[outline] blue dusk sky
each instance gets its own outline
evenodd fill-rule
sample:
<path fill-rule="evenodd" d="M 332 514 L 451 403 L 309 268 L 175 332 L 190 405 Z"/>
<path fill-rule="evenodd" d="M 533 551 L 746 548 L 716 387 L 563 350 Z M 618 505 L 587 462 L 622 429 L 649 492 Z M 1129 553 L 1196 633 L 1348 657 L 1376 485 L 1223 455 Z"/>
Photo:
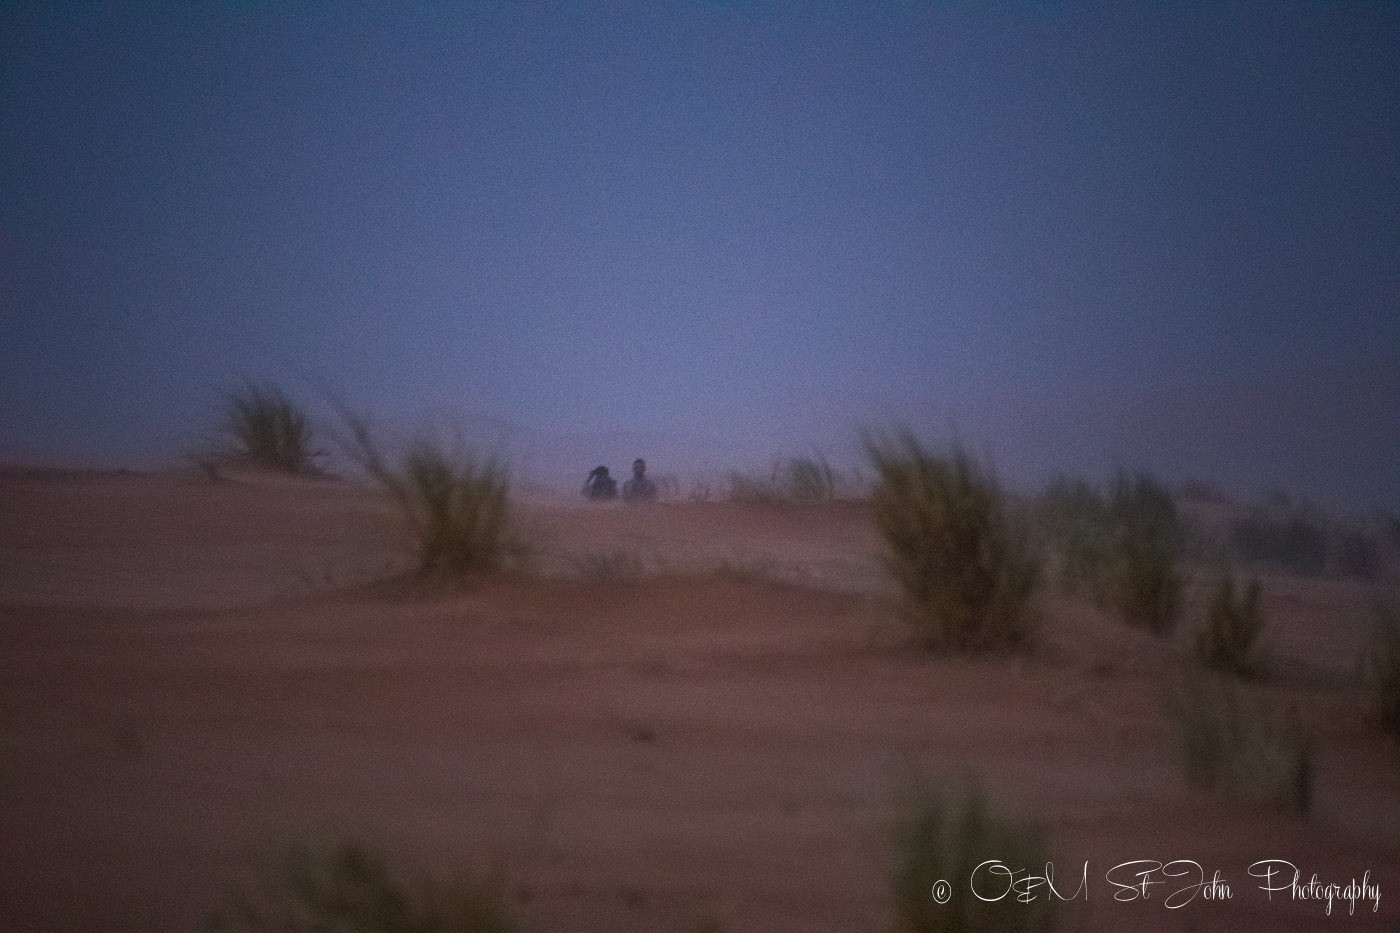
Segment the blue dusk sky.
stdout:
<path fill-rule="evenodd" d="M 619 471 L 641 454 L 661 473 L 764 464 L 775 454 L 821 449 L 841 463 L 854 457 L 860 428 L 900 423 L 987 454 L 1014 486 L 1066 471 L 1101 477 L 1120 466 L 1149 468 L 1170 481 L 1203 478 L 1245 495 L 1273 488 L 1348 507 L 1400 506 L 1400 3 L 737 3 L 9 3 L 0 26 L 0 459 L 145 465 L 173 462 L 206 431 L 223 391 L 245 378 L 275 380 L 317 412 L 333 394 L 393 425 L 451 418 L 506 445 L 535 479 L 577 478 L 600 461 Z"/>

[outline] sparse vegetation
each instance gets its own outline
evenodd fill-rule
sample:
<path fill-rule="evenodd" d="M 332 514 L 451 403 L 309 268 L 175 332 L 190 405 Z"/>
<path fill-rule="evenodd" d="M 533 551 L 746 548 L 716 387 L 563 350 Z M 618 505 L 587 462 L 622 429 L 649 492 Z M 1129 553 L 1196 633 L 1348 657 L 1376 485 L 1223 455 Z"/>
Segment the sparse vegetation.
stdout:
<path fill-rule="evenodd" d="M 1275 498 L 1272 512 L 1262 508 L 1253 508 L 1232 523 L 1230 539 L 1232 547 L 1242 559 L 1254 562 L 1267 562 L 1302 575 L 1315 575 L 1323 572 L 1326 565 L 1327 544 L 1325 529 L 1321 520 L 1311 509 L 1293 506 L 1290 500 Z"/>
<path fill-rule="evenodd" d="M 1208 610 L 1205 626 L 1197 633 L 1195 648 L 1197 656 L 1209 667 L 1223 672 L 1247 677 L 1258 672 L 1260 665 L 1258 637 L 1262 629 L 1262 614 L 1260 606 L 1261 586 L 1257 579 L 1251 580 L 1242 594 L 1238 594 L 1233 575 L 1226 574 L 1221 580 Z"/>
<path fill-rule="evenodd" d="M 1373 629 L 1364 659 L 1366 679 L 1373 698 L 1374 707 L 1382 728 L 1400 739 L 1400 609 L 1394 600 L 1381 598 L 1375 603 Z"/>
<path fill-rule="evenodd" d="M 608 550 L 599 550 L 570 555 L 569 562 L 576 575 L 583 579 L 595 582 L 625 582 L 640 579 L 646 573 L 646 562 L 636 551 L 619 548 Z"/>
<path fill-rule="evenodd" d="M 1126 621 L 1164 635 L 1174 629 L 1180 600 L 1181 580 L 1176 570 L 1181 548 L 1182 530 L 1170 492 L 1148 475 L 1119 473 L 1106 496 L 1084 480 L 1056 479 L 1040 496 L 1037 511 L 1059 561 L 1061 583 L 1065 589 L 1120 614 Z"/>
<path fill-rule="evenodd" d="M 1335 572 L 1343 576 L 1352 576 L 1369 580 L 1375 578 L 1379 568 L 1376 542 L 1372 536 L 1362 529 L 1350 527 L 1340 526 L 1333 529 L 1334 561 Z"/>
<path fill-rule="evenodd" d="M 1037 513 L 1059 557 L 1059 579 L 1064 590 L 1084 597 L 1097 604 L 1106 604 L 1112 541 L 1112 526 L 1107 502 L 1101 493 L 1085 480 L 1062 478 L 1053 481 L 1040 496 Z"/>
<path fill-rule="evenodd" d="M 445 933 L 514 933 L 522 928 L 510 916 L 501 879 L 445 884 L 429 878 L 414 879 L 392 868 L 382 858 L 360 844 L 348 843 L 330 849 L 296 847 L 267 871 L 258 885 L 238 893 L 231 906 L 212 917 L 205 928 L 212 933 Z"/>
<path fill-rule="evenodd" d="M 784 502 L 784 497 L 775 480 L 771 477 L 757 477 L 737 471 L 731 471 L 727 477 L 728 499 L 734 502 L 750 505 L 770 506 Z"/>
<path fill-rule="evenodd" d="M 277 386 L 260 385 L 249 382 L 241 389 L 227 394 L 221 427 L 230 447 L 228 454 L 258 466 L 295 474 L 310 472 L 321 451 L 313 449 L 313 435 L 309 420 L 301 409 L 289 400 Z"/>
<path fill-rule="evenodd" d="M 507 469 L 494 458 L 479 460 L 467 451 L 453 451 L 441 442 L 422 437 L 410 446 L 395 466 L 390 464 L 373 438 L 366 421 L 347 415 L 351 436 L 346 449 L 390 494 L 410 527 L 421 572 L 458 575 L 495 569 L 515 546 Z"/>
<path fill-rule="evenodd" d="M 753 505 L 774 505 L 793 502 L 800 503 L 826 501 L 834 498 L 838 484 L 837 473 L 824 456 L 818 454 L 808 457 L 775 457 L 766 477 L 732 470 L 727 477 L 728 498 L 732 501 Z"/>
<path fill-rule="evenodd" d="M 1013 527 L 1004 498 L 994 480 L 967 454 L 959 450 L 940 458 L 926 451 L 907 431 L 892 440 L 867 438 L 867 451 L 879 475 L 872 499 L 875 523 L 885 544 L 883 563 L 904 594 L 906 614 L 918 638 L 927 645 L 964 650 L 1003 648 L 1024 643 L 1032 632 L 1029 601 L 1038 581 L 1039 565 L 1024 536 Z"/>
<path fill-rule="evenodd" d="M 810 457 L 793 457 L 781 461 L 778 472 L 779 486 L 789 499 L 802 502 L 825 501 L 833 498 L 836 486 L 836 475 L 829 462 L 821 454 Z"/>
<path fill-rule="evenodd" d="M 1016 869 L 1040 869 L 1051 861 L 1048 830 L 1038 821 L 1010 816 L 995 810 L 978 787 L 938 792 L 922 787 L 916 790 L 911 815 L 896 829 L 892 893 L 895 917 L 894 933 L 947 933 L 1009 931 L 1046 931 L 1054 928 L 1056 916 L 1055 902 L 1042 890 L 1034 900 L 1024 903 L 1014 891 L 994 900 L 982 900 L 972 894 L 973 870 L 987 860 L 997 860 Z M 979 892 L 992 899 L 1006 890 L 1007 878 L 985 871 L 978 874 Z M 946 896 L 934 897 L 934 885 L 947 883 Z"/>
<path fill-rule="evenodd" d="M 1169 633 L 1175 626 L 1180 600 L 1181 580 L 1176 570 L 1180 541 L 1175 506 L 1169 491 L 1143 472 L 1132 476 L 1120 472 L 1109 497 L 1109 512 L 1114 529 L 1113 578 L 1109 588 L 1113 605 L 1128 622 L 1145 627 L 1159 635 Z"/>
<path fill-rule="evenodd" d="M 1230 682 L 1203 677 L 1190 679 L 1185 689 L 1180 708 L 1186 777 L 1192 784 L 1233 798 L 1256 802 L 1298 815 L 1309 812 L 1313 786 L 1312 748 L 1293 710 L 1283 717 L 1262 702 L 1252 701 Z"/>

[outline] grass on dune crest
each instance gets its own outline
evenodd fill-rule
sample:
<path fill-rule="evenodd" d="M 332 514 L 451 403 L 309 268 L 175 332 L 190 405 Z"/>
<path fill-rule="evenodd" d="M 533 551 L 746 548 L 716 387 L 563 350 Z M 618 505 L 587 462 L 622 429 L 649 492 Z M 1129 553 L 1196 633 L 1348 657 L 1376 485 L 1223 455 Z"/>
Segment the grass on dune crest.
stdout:
<path fill-rule="evenodd" d="M 294 474 L 314 473 L 314 462 L 324 454 L 313 447 L 313 433 L 310 421 L 302 409 L 290 400 L 279 387 L 248 382 L 242 388 L 227 393 L 220 427 L 226 442 L 227 456 L 262 467 Z"/>
<path fill-rule="evenodd" d="M 509 469 L 496 458 L 480 458 L 468 451 L 452 448 L 441 441 L 422 437 L 412 443 L 395 461 L 386 456 L 364 419 L 346 414 L 350 437 L 344 445 L 350 455 L 389 493 L 409 527 L 420 572 L 459 575 L 498 569 L 507 555 L 518 548 L 510 491 Z"/>
<path fill-rule="evenodd" d="M 867 451 L 878 476 L 871 500 L 875 524 L 884 544 L 883 564 L 903 593 L 905 614 L 918 639 L 928 646 L 965 650 L 997 649 L 1020 645 L 1030 638 L 1033 621 L 1029 603 L 1039 579 L 1039 563 L 1030 544 L 1012 519 L 1006 499 L 989 472 L 961 449 L 942 457 L 929 452 L 908 431 L 891 438 L 866 438 Z"/>

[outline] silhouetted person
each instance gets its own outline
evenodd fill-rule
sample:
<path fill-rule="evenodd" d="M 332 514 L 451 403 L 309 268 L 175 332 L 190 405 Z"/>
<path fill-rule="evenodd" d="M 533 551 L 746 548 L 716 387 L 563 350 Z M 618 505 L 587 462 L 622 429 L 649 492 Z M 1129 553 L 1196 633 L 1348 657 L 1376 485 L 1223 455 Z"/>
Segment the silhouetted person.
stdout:
<path fill-rule="evenodd" d="M 582 490 L 583 495 L 591 501 L 606 501 L 615 499 L 617 495 L 617 481 L 610 477 L 607 467 L 600 465 L 589 473 Z"/>
<path fill-rule="evenodd" d="M 646 465 L 644 460 L 639 458 L 633 462 L 633 476 L 623 484 L 622 496 L 624 501 L 630 503 L 642 503 L 654 501 L 658 493 L 654 483 L 645 476 Z"/>

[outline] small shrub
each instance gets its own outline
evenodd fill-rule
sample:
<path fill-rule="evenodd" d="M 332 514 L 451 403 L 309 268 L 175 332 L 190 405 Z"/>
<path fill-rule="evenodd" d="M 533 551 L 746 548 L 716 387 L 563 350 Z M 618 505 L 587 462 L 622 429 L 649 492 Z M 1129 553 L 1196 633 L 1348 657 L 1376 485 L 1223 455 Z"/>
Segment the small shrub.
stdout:
<path fill-rule="evenodd" d="M 453 452 L 440 442 L 424 438 L 412 444 L 395 466 L 388 463 L 363 420 L 347 415 L 352 436 L 347 446 L 351 455 L 388 491 L 410 526 L 421 573 L 439 572 L 456 575 L 495 569 L 515 546 L 507 469 L 494 459 L 479 460 L 467 452 Z"/>
<path fill-rule="evenodd" d="M 895 837 L 895 863 L 891 881 L 895 916 L 894 933 L 945 933 L 1011 931 L 1046 931 L 1054 928 L 1056 905 L 1045 890 L 1037 891 L 1035 899 L 1024 903 L 1014 891 L 996 900 L 982 900 L 972 894 L 973 871 L 987 860 L 997 860 L 1014 870 L 1041 871 L 1051 860 L 1048 830 L 1037 821 L 1004 815 L 991 807 L 982 792 L 976 787 L 938 794 L 926 788 L 918 788 L 910 816 L 897 829 Z M 990 899 L 1003 892 L 1007 879 L 984 870 L 978 874 L 979 892 Z M 947 896 L 935 898 L 933 888 L 939 881 L 948 883 Z"/>
<path fill-rule="evenodd" d="M 1206 624 L 1197 634 L 1195 645 L 1196 654 L 1207 666 L 1223 672 L 1246 676 L 1257 673 L 1259 665 L 1257 640 L 1262 628 L 1262 615 L 1260 607 L 1261 585 L 1256 578 L 1249 583 L 1242 596 L 1238 596 L 1233 577 L 1227 574 L 1221 580 L 1208 611 Z"/>
<path fill-rule="evenodd" d="M 1394 601 L 1381 599 L 1376 602 L 1373 629 L 1364 659 L 1366 680 L 1372 694 L 1375 711 L 1383 729 L 1400 739 L 1400 609 Z"/>
<path fill-rule="evenodd" d="M 1311 744 L 1302 731 L 1294 712 L 1283 718 L 1262 703 L 1249 701 L 1231 683 L 1202 678 L 1188 684 L 1180 711 L 1186 776 L 1191 784 L 1234 798 L 1263 804 L 1298 815 L 1306 814 L 1311 806 L 1313 775 Z"/>
<path fill-rule="evenodd" d="M 214 915 L 205 927 L 212 933 L 458 933 L 512 933 L 521 929 L 508 913 L 503 884 L 499 880 L 445 885 L 428 878 L 414 881 L 391 869 L 378 855 L 356 844 L 348 843 L 332 849 L 295 848 L 266 872 L 259 886 L 239 892 L 230 908 Z"/>
<path fill-rule="evenodd" d="M 222 427 L 232 446 L 233 455 L 256 465 L 290 473 L 303 473 L 311 471 L 314 460 L 323 453 L 313 450 L 311 425 L 304 413 L 275 386 L 264 386 L 248 383 L 242 389 L 227 394 Z"/>
<path fill-rule="evenodd" d="M 1111 560 L 1112 578 L 1107 587 L 1112 604 L 1128 622 L 1145 627 L 1158 635 L 1168 633 L 1174 628 L 1179 607 L 1182 581 L 1176 571 L 1180 541 L 1175 506 L 1169 492 L 1149 476 L 1140 473 L 1132 477 L 1120 472 L 1109 499 L 1109 513 L 1114 529 L 1114 552 Z"/>
<path fill-rule="evenodd" d="M 892 440 L 867 439 L 867 451 L 879 475 L 872 499 L 875 524 L 884 542 L 883 564 L 904 593 L 906 614 L 918 638 L 927 645 L 972 650 L 1007 647 L 1027 641 L 1032 626 L 1028 603 L 1037 583 L 1039 567 L 1025 538 L 1012 526 L 1001 490 L 970 456 L 958 450 L 945 459 L 930 454 L 907 432 Z"/>

